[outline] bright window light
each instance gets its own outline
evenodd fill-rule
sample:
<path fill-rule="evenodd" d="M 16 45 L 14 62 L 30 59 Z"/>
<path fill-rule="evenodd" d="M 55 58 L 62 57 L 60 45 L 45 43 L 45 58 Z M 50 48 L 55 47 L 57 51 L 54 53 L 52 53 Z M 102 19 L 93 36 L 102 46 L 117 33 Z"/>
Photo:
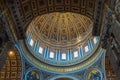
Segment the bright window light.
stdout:
<path fill-rule="evenodd" d="M 89 50 L 87 45 L 85 48 L 85 52 L 88 52 Z"/>
<path fill-rule="evenodd" d="M 98 43 L 97 42 L 97 40 L 95 36 L 93 39 L 94 44 Z"/>
<path fill-rule="evenodd" d="M 62 53 L 62 59 L 66 59 L 66 53 Z"/>
<path fill-rule="evenodd" d="M 50 52 L 50 58 L 54 58 L 54 52 Z"/>
<path fill-rule="evenodd" d="M 43 53 L 43 48 L 41 47 L 39 47 L 39 53 L 43 54 L 41 53 Z"/>
<path fill-rule="evenodd" d="M 33 46 L 34 42 L 31 38 L 30 43 L 30 45 Z"/>
<path fill-rule="evenodd" d="M 75 51 L 74 53 L 74 57 L 78 57 L 78 51 Z"/>

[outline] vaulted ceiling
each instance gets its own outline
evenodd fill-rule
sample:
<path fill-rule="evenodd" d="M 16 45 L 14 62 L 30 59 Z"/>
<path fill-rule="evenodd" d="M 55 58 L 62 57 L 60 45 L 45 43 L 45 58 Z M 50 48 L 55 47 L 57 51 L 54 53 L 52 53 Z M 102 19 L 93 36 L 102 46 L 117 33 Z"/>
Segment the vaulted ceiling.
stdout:
<path fill-rule="evenodd" d="M 92 20 L 93 20 L 95 25 L 94 24 L 95 28 L 96 29 L 92 29 L 96 31 L 96 35 L 98 33 L 99 35 L 99 30 L 101 29 L 97 26 L 99 26 L 100 19 L 96 19 L 96 17 L 99 18 L 101 14 L 100 15 L 102 7 L 104 1 L 98 0 L 88 0 L 90 1 L 86 0 L 8 0 L 8 1 L 6 0 L 6 6 L 11 16 L 13 23 L 13 24 L 15 27 L 15 32 L 16 32 L 19 39 L 23 39 L 25 36 L 24 34 L 29 24 L 32 20 L 34 18 L 40 15 L 48 13 L 57 12 L 71 12 L 78 13 L 84 15 L 88 17 Z M 96 13 L 99 13 L 97 16 Z M 97 3 L 97 7 L 96 5 Z"/>

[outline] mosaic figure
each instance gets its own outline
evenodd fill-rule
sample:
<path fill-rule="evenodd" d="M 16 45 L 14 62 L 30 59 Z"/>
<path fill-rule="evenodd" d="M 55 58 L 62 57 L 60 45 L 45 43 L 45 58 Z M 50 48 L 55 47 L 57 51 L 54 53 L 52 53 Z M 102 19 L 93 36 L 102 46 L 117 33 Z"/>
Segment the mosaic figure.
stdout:
<path fill-rule="evenodd" d="M 101 75 L 99 71 L 97 70 L 93 70 L 89 72 L 88 76 L 88 80 L 101 80 Z"/>
<path fill-rule="evenodd" d="M 40 80 L 40 75 L 38 71 L 35 70 L 30 72 L 27 74 L 27 80 Z"/>

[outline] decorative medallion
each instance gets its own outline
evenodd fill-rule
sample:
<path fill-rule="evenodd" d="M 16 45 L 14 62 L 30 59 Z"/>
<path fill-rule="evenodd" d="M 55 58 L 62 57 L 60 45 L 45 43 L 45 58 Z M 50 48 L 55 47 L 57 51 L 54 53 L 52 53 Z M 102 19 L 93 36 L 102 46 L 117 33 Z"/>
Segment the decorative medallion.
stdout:
<path fill-rule="evenodd" d="M 87 78 L 87 80 L 102 80 L 102 76 L 100 72 L 101 71 L 99 71 L 96 69 L 93 69 L 89 70 Z"/>
<path fill-rule="evenodd" d="M 30 71 L 27 75 L 26 77 L 27 79 L 25 80 L 40 80 L 40 72 L 36 70 L 32 70 L 34 71 Z"/>

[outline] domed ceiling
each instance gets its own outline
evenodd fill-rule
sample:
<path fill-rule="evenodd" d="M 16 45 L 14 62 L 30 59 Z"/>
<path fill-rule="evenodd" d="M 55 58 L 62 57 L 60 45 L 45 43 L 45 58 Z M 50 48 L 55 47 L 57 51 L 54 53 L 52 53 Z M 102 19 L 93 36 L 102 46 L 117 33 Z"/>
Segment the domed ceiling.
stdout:
<path fill-rule="evenodd" d="M 65 72 L 66 70 L 69 72 L 73 71 L 74 70 L 79 70 L 82 68 L 86 67 L 91 64 L 93 64 L 95 60 L 97 60 L 98 57 L 102 51 L 100 49 L 97 51 L 99 44 L 99 40 L 100 38 L 96 36 L 92 36 L 93 21 L 89 18 L 86 16 L 80 14 L 68 12 L 56 12 L 52 13 L 45 14 L 38 16 L 32 20 L 27 29 L 26 34 L 26 40 L 21 42 L 21 48 L 23 52 L 25 57 L 28 58 L 31 63 L 36 65 L 43 69 L 50 71 L 61 72 Z M 73 66 L 70 65 L 74 65 L 75 68 L 73 70 Z M 59 70 L 57 69 L 59 66 Z M 66 68 L 70 67 L 69 68 L 69 69 Z"/>
<path fill-rule="evenodd" d="M 28 46 L 30 50 L 32 49 L 34 50 L 32 53 L 35 57 L 41 61 L 45 62 L 49 64 L 63 66 L 67 65 L 71 65 L 81 62 L 94 53 L 92 51 L 98 41 L 98 39 L 93 37 L 91 33 L 92 31 L 93 23 L 91 19 L 83 15 L 75 13 L 67 12 L 63 13 L 59 12 L 53 12 L 55 13 L 50 13 L 39 16 L 34 19 L 33 19 L 28 28 L 26 33 L 27 39 L 29 46 Z M 56 62 L 59 60 L 59 63 Z M 69 64 L 68 62 L 69 60 Z M 76 61 L 77 60 L 79 61 Z"/>
<path fill-rule="evenodd" d="M 54 13 L 45 14 L 41 16 L 39 16 L 32 21 L 29 28 L 28 32 L 32 32 L 32 33 L 34 32 L 35 33 L 37 38 L 43 42 L 41 43 L 46 43 L 50 45 L 62 47 L 70 45 L 68 46 L 70 46 L 77 44 L 81 41 L 85 40 L 87 36 L 89 36 L 92 29 L 92 23 L 91 19 L 87 17 L 76 13 L 72 13 L 68 12 L 62 13 L 58 12 L 54 12 Z"/>

